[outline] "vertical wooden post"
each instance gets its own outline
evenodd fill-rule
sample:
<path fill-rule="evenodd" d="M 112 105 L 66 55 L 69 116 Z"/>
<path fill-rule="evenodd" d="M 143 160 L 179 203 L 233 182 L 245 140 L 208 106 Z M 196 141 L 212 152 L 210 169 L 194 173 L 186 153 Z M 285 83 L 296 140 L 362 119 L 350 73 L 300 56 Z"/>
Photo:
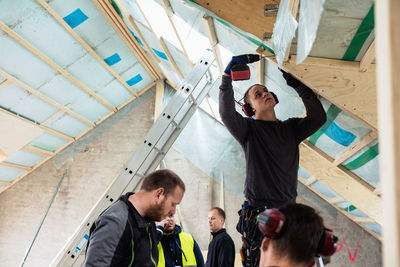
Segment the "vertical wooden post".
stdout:
<path fill-rule="evenodd" d="M 380 143 L 380 175 L 382 183 L 383 213 L 383 260 L 384 266 L 400 266 L 400 248 L 399 244 L 400 224 L 400 129 L 400 81 L 397 76 L 400 70 L 400 29 L 398 26 L 400 19 L 398 15 L 400 11 L 400 2 L 395 0 L 388 0 L 386 1 L 377 1 L 375 4 L 376 16 L 375 20 L 377 49 L 376 51 L 378 68 L 377 67 L 378 80 L 377 84 L 378 100 L 379 139 Z"/>

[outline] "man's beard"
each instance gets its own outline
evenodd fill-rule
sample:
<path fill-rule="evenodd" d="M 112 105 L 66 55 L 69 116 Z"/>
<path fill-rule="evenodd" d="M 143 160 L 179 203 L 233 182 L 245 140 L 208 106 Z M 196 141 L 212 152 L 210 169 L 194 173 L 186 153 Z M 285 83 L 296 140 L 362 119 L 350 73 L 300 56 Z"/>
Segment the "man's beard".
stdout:
<path fill-rule="evenodd" d="M 146 216 L 146 220 L 147 219 L 150 221 L 160 221 L 165 218 L 167 214 L 164 214 L 164 211 L 166 202 L 165 200 L 158 205 L 156 205 L 150 209 L 150 210 Z"/>

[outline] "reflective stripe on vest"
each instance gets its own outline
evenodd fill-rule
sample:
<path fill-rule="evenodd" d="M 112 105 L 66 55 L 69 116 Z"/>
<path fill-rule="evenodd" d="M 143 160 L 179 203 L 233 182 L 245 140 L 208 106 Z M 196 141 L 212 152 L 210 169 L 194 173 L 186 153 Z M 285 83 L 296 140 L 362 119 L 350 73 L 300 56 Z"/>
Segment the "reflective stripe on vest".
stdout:
<path fill-rule="evenodd" d="M 196 259 L 194 253 L 194 241 L 192 235 L 187 233 L 181 232 L 179 235 L 180 242 L 181 244 L 181 248 L 183 252 L 182 255 L 182 265 L 188 267 L 197 266 Z M 158 244 L 159 258 L 159 260 L 157 266 L 158 267 L 165 267 L 165 261 L 164 252 L 160 241 Z"/>

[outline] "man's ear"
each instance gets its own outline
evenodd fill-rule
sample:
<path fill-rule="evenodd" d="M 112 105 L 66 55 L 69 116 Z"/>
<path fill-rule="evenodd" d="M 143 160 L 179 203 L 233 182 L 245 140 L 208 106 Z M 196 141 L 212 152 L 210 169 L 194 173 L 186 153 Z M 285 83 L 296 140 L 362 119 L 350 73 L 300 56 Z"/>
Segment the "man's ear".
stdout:
<path fill-rule="evenodd" d="M 271 239 L 270 239 L 266 237 L 264 237 L 261 244 L 261 249 L 264 251 L 266 251 L 268 248 L 270 244 Z"/>
<path fill-rule="evenodd" d="M 155 196 L 158 201 L 161 197 L 162 196 L 164 195 L 164 188 L 159 188 L 155 190 Z"/>

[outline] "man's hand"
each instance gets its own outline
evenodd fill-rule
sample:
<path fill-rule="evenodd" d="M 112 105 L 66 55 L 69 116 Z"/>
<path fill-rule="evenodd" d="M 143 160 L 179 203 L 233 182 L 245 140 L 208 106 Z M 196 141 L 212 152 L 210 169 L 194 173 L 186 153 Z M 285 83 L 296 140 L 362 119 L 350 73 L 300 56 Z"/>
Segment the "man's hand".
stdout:
<path fill-rule="evenodd" d="M 163 220 L 159 222 L 155 222 L 156 226 L 162 226 L 164 229 L 165 227 L 170 221 L 169 217 L 168 217 Z"/>
<path fill-rule="evenodd" d="M 283 75 L 283 77 L 286 81 L 287 85 L 292 86 L 290 87 L 296 88 L 302 84 L 302 82 L 300 81 L 289 73 L 288 73 L 282 69 L 279 68 Z"/>
<path fill-rule="evenodd" d="M 233 56 L 231 60 L 224 71 L 225 74 L 230 75 L 231 75 L 231 70 L 234 65 L 243 64 L 241 65 L 245 64 L 252 63 L 257 61 L 260 60 L 260 55 L 256 54 L 244 54 L 246 55 Z"/>

